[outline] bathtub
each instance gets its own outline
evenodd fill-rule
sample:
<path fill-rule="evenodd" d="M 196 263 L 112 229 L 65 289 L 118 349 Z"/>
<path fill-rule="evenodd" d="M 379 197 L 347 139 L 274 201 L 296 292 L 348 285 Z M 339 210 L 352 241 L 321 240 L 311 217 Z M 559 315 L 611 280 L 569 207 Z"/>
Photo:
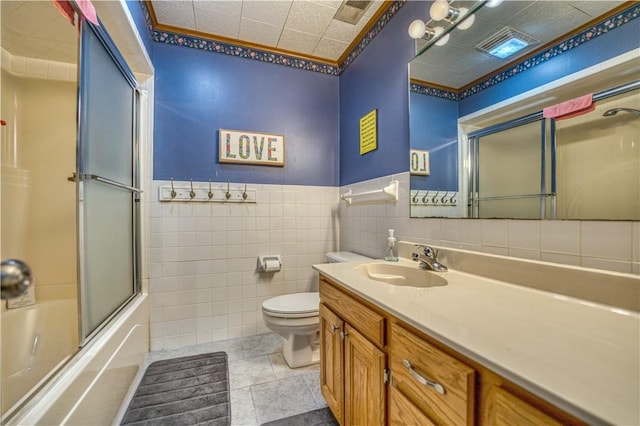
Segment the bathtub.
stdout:
<path fill-rule="evenodd" d="M 70 358 L 78 350 L 78 326 L 77 303 L 74 299 L 41 302 L 35 305 L 7 310 L 2 312 L 1 330 L 3 343 L 1 350 L 2 393 L 2 411 L 7 411 L 51 372 Z"/>
<path fill-rule="evenodd" d="M 116 417 L 126 399 L 130 387 L 143 364 L 149 348 L 149 304 L 147 295 L 140 295 L 132 301 L 93 339 L 62 367 L 61 371 L 26 403 L 17 413 L 3 423 L 8 425 L 41 424 L 71 425 L 76 424 L 111 424 Z M 5 325 L 5 316 L 2 320 L 3 333 Z"/>

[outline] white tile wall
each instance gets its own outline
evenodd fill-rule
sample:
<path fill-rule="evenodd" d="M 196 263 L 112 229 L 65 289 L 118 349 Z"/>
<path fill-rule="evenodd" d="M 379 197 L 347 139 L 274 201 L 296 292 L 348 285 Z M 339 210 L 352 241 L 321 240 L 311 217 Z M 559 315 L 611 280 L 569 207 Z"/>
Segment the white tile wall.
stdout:
<path fill-rule="evenodd" d="M 398 239 L 531 259 L 640 274 L 640 222 L 533 221 L 450 219 L 409 219 L 409 173 L 402 173 L 338 188 L 332 187 L 248 185 L 257 191 L 257 204 L 186 203 L 182 202 L 161 203 L 157 201 L 158 187 L 170 182 L 153 181 L 149 193 L 149 267 L 151 304 L 151 350 L 169 349 L 267 332 L 263 324 L 260 307 L 263 300 L 276 295 L 317 289 L 317 277 L 310 265 L 323 262 L 327 251 L 348 250 L 376 258 L 383 257 L 388 228 L 395 228 Z M 338 195 L 351 189 L 356 192 L 382 188 L 393 179 L 400 181 L 400 198 L 397 203 L 382 202 L 345 204 Z M 281 254 L 283 259 L 283 270 L 272 275 L 257 274 L 256 266 L 258 254 Z M 174 182 L 176 186 L 188 187 L 188 182 Z M 209 184 L 195 183 L 196 188 L 204 188 Z M 244 184 L 230 184 L 241 189 Z"/>
<path fill-rule="evenodd" d="M 314 264 L 324 262 L 326 252 L 338 250 L 338 187 L 326 187 L 265 185 L 249 185 L 248 189 L 257 191 L 256 204 L 218 203 L 157 202 L 158 186 L 171 184 L 163 181 L 153 181 L 150 193 L 150 278 L 151 312 L 151 350 L 176 348 L 193 344 L 253 335 L 267 331 L 262 322 L 261 301 L 274 296 L 288 293 L 317 290 L 317 276 L 310 267 Z M 256 273 L 257 255 L 276 254 L 282 255 L 283 267 L 281 271 L 273 274 Z M 208 183 L 194 183 L 195 189 L 208 187 Z M 188 182 L 174 182 L 175 187 L 188 187 Z M 243 184 L 232 184 L 231 188 L 242 188 Z"/>
<path fill-rule="evenodd" d="M 1 50 L 1 59 L 2 69 L 14 74 L 29 77 L 53 80 L 70 81 L 77 81 L 77 65 L 75 64 L 61 62 L 41 59 L 31 58 L 13 55 L 3 48 Z"/>
<path fill-rule="evenodd" d="M 640 222 L 620 221 L 559 221 L 440 219 L 409 219 L 409 173 L 403 173 L 341 187 L 341 194 L 350 189 L 356 192 L 380 188 L 394 178 L 400 181 L 400 200 L 394 204 L 353 204 L 349 207 L 343 201 L 340 206 L 340 250 L 349 250 L 373 257 L 383 257 L 388 228 L 395 228 L 397 237 L 402 240 L 531 259 L 630 273 L 640 274 Z"/>

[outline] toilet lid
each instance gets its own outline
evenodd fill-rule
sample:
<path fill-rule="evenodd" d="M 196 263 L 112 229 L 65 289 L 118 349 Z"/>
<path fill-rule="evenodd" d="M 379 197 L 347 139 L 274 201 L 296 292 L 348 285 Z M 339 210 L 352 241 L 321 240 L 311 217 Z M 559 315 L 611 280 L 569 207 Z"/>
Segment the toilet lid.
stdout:
<path fill-rule="evenodd" d="M 276 314 L 317 314 L 319 310 L 319 292 L 308 292 L 306 293 L 297 293 L 278 296 L 267 300 L 262 303 L 263 312 L 265 311 Z"/>

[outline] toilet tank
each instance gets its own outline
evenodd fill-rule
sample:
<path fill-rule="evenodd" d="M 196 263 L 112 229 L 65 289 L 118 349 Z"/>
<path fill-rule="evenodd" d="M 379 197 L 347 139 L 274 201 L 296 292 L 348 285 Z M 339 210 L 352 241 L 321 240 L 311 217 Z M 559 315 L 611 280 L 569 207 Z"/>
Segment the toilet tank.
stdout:
<path fill-rule="evenodd" d="M 372 258 L 355 253 L 347 251 L 342 251 L 338 252 L 332 252 L 326 253 L 326 263 L 336 263 L 356 261 L 371 261 Z"/>

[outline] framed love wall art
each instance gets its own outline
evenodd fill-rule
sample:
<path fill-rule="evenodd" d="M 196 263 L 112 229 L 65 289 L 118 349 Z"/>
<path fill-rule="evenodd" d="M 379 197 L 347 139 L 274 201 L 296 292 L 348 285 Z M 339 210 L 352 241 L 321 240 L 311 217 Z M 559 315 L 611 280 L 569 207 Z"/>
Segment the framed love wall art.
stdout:
<path fill-rule="evenodd" d="M 235 163 L 283 167 L 285 164 L 285 140 L 284 135 L 280 135 L 225 129 L 219 129 L 219 159 L 220 163 Z"/>

